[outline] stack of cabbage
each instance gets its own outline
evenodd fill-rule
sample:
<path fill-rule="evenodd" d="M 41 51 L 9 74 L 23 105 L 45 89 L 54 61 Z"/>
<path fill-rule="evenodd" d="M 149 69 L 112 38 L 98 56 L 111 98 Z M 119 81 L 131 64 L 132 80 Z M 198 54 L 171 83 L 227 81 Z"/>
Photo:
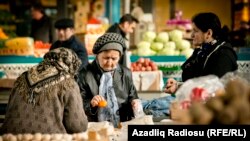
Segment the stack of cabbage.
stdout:
<path fill-rule="evenodd" d="M 183 31 L 177 29 L 167 32 L 162 32 L 156 33 L 152 31 L 148 31 L 144 33 L 143 32 L 142 40 L 137 45 L 137 49 L 133 51 L 133 55 L 144 56 L 151 56 L 158 55 L 158 56 L 162 55 L 166 56 L 183 55 L 187 57 L 187 58 L 192 54 L 193 50 L 191 47 L 191 42 L 183 38 Z"/>

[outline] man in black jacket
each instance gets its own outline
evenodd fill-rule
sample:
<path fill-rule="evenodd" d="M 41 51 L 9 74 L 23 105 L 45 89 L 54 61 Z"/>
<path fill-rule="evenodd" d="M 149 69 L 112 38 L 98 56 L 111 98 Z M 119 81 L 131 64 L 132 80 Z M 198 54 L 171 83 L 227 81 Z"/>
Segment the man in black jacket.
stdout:
<path fill-rule="evenodd" d="M 57 34 L 57 36 L 58 40 L 52 44 L 50 50 L 55 49 L 61 47 L 69 48 L 70 49 L 74 50 L 80 59 L 81 59 L 82 63 L 80 67 L 80 70 L 85 67 L 88 63 L 88 56 L 87 51 L 85 47 L 77 38 L 74 34 L 74 23 L 72 19 L 64 18 L 62 19 L 58 19 L 60 20 L 56 21 L 55 26 Z"/>
<path fill-rule="evenodd" d="M 52 43 L 54 40 L 53 30 L 53 26 L 52 21 L 50 17 L 46 15 L 43 6 L 39 3 L 37 3 L 31 6 L 31 14 L 32 18 L 31 27 L 31 34 L 30 36 L 34 38 L 34 40 L 42 41 L 46 43 Z"/>
<path fill-rule="evenodd" d="M 133 33 L 136 26 L 139 22 L 135 17 L 130 14 L 127 14 L 123 15 L 120 19 L 119 23 L 116 23 L 112 25 L 112 26 L 108 28 L 106 32 L 118 33 L 118 34 L 122 35 L 123 38 L 128 41 L 128 38 L 126 36 L 131 33 Z M 119 62 L 121 65 L 126 66 L 127 66 L 126 57 L 127 57 L 126 54 L 126 48 L 129 48 L 127 47 L 125 48 L 124 49 L 124 54 L 121 58 Z"/>

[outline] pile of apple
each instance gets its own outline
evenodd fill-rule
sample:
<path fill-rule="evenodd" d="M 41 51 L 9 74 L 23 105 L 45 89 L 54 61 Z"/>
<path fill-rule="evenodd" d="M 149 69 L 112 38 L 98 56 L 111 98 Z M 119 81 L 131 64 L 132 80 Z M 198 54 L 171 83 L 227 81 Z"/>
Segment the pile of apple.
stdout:
<path fill-rule="evenodd" d="M 150 58 L 146 58 L 140 57 L 136 62 L 132 62 L 131 65 L 131 71 L 154 71 L 158 70 L 158 66 L 157 65 L 154 61 L 150 60 Z"/>

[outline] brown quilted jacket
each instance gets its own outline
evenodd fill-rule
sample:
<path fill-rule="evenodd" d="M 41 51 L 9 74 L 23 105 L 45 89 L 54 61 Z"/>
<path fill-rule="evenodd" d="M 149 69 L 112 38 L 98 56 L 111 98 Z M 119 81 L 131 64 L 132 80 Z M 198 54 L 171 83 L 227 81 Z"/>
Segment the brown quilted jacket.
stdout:
<path fill-rule="evenodd" d="M 36 105 L 27 103 L 24 97 L 20 94 L 21 92 L 14 87 L 9 99 L 5 120 L 0 130 L 1 134 L 8 133 L 18 134 L 19 133 L 77 133 L 81 132 L 86 131 L 88 123 L 83 106 L 82 100 L 79 89 L 78 85 L 73 78 L 67 78 L 66 80 L 59 83 L 55 85 L 51 89 L 50 93 L 40 93 L 36 95 L 37 103 Z M 26 82 L 24 76 L 21 76 L 18 81 L 24 83 Z M 44 95 L 50 95 L 48 97 Z M 15 85 L 18 86 L 18 84 Z"/>

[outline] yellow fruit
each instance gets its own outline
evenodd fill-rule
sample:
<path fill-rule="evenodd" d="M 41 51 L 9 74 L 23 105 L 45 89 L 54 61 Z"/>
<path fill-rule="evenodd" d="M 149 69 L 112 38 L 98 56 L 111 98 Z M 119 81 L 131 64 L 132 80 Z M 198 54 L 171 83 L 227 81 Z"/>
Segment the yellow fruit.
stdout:
<path fill-rule="evenodd" d="M 0 30 L 0 39 L 8 39 L 9 38 L 4 32 L 1 27 Z"/>
<path fill-rule="evenodd" d="M 27 49 L 33 49 L 34 47 L 34 39 L 30 37 L 18 37 L 10 39 L 5 42 L 5 46 L 9 48 L 16 49 L 24 48 Z"/>

